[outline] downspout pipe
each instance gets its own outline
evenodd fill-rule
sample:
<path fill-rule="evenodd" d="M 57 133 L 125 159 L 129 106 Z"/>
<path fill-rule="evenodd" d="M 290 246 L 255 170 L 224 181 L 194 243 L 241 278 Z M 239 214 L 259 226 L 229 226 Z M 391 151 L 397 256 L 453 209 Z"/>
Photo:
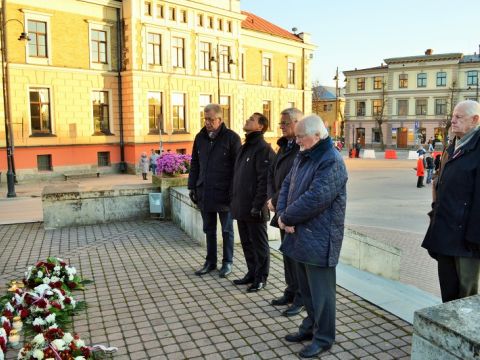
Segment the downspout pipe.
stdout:
<path fill-rule="evenodd" d="M 120 158 L 119 169 L 122 173 L 126 173 L 125 152 L 124 135 L 123 112 L 123 101 L 122 78 L 121 74 L 123 67 L 122 57 L 123 51 L 123 28 L 121 14 L 121 9 L 117 7 L 116 11 L 117 23 L 117 77 L 119 112 L 119 119 L 120 153 Z"/>

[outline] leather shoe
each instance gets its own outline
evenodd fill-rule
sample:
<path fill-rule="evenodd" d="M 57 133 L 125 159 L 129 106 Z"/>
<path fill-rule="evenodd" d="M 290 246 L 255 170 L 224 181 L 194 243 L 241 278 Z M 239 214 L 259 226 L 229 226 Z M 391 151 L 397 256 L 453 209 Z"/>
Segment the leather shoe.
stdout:
<path fill-rule="evenodd" d="M 293 299 L 291 299 L 285 295 L 282 295 L 281 297 L 274 299 L 271 301 L 271 305 L 276 306 L 280 306 L 287 305 L 293 301 Z"/>
<path fill-rule="evenodd" d="M 246 274 L 243 278 L 239 279 L 237 279 L 233 280 L 233 284 L 238 285 L 244 285 L 253 283 L 253 278 L 247 275 Z"/>
<path fill-rule="evenodd" d="M 303 305 L 296 305 L 294 304 L 287 309 L 281 314 L 288 317 L 297 315 L 301 312 L 303 311 L 304 307 Z"/>
<path fill-rule="evenodd" d="M 296 333 L 289 334 L 285 336 L 285 340 L 289 342 L 301 342 L 306 340 L 310 340 L 313 338 L 313 334 L 303 333 L 296 332 Z"/>
<path fill-rule="evenodd" d="M 247 292 L 249 293 L 253 292 L 257 292 L 264 288 L 265 288 L 266 284 L 265 282 L 255 282 L 247 288 Z"/>
<path fill-rule="evenodd" d="M 222 278 L 226 278 L 232 271 L 232 264 L 230 263 L 224 263 L 221 268 L 219 272 L 219 277 Z"/>
<path fill-rule="evenodd" d="M 215 264 L 211 264 L 207 262 L 206 262 L 202 268 L 196 271 L 195 270 L 195 275 L 200 276 L 204 275 L 216 269 L 217 268 Z"/>
<path fill-rule="evenodd" d="M 315 357 L 324 352 L 329 350 L 332 346 L 333 345 L 320 345 L 316 342 L 312 342 L 311 344 L 305 346 L 299 353 L 300 357 L 305 358 L 310 358 Z"/>

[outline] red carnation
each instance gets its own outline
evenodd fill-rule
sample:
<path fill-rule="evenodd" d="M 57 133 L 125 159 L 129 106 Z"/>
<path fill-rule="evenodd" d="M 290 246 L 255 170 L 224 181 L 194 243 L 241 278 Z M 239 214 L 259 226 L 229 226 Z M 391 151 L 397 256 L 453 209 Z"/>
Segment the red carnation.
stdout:
<path fill-rule="evenodd" d="M 13 318 L 13 313 L 10 311 L 6 309 L 3 312 L 3 316 L 4 316 L 10 320 L 14 319 Z"/>
<path fill-rule="evenodd" d="M 20 315 L 22 319 L 24 319 L 28 317 L 29 315 L 29 310 L 27 309 L 23 309 L 20 311 Z"/>
<path fill-rule="evenodd" d="M 66 304 L 71 304 L 71 298 L 69 297 L 65 297 L 64 302 Z"/>
<path fill-rule="evenodd" d="M 44 299 L 43 298 L 39 299 L 36 303 L 36 304 L 38 307 L 43 309 L 46 308 L 47 304 L 47 301 Z"/>
<path fill-rule="evenodd" d="M 67 265 L 66 262 L 62 261 L 60 261 L 60 265 L 63 267 L 65 267 Z"/>
<path fill-rule="evenodd" d="M 76 283 L 72 282 L 67 282 L 67 286 L 71 289 L 73 290 L 74 289 L 77 287 Z"/>
<path fill-rule="evenodd" d="M 0 346 L 1 350 L 5 353 L 7 349 L 6 348 L 6 342 L 4 337 L 0 337 Z"/>
<path fill-rule="evenodd" d="M 49 284 L 51 288 L 55 288 L 60 289 L 62 286 L 62 282 L 60 281 L 56 281 L 58 282 L 54 282 Z"/>
<path fill-rule="evenodd" d="M 90 349 L 86 347 L 82 347 L 81 350 L 83 357 L 85 357 L 87 360 L 90 356 Z"/>
<path fill-rule="evenodd" d="M 27 305 L 31 305 L 32 304 L 34 300 L 33 297 L 29 294 L 27 294 L 24 299 L 24 300 Z"/>
<path fill-rule="evenodd" d="M 56 308 L 60 310 L 62 309 L 61 305 L 57 302 L 51 302 L 51 305 Z"/>
<path fill-rule="evenodd" d="M 33 328 L 36 333 L 40 333 L 43 332 L 42 329 L 43 328 L 39 325 L 34 325 Z"/>

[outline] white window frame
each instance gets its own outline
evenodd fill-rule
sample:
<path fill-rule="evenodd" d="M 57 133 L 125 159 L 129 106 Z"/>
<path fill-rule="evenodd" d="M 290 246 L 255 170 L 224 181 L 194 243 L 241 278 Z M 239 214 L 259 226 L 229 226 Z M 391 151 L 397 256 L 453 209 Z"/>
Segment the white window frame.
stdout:
<path fill-rule="evenodd" d="M 89 55 L 90 69 L 110 71 L 112 69 L 111 46 L 112 46 L 111 31 L 112 24 L 101 22 L 88 21 L 89 27 L 88 33 Z M 106 37 L 107 41 L 106 48 L 106 58 L 107 64 L 92 62 L 93 58 L 91 42 L 91 38 L 92 30 L 102 31 L 106 32 Z"/>
<path fill-rule="evenodd" d="M 53 61 L 52 58 L 53 50 L 52 52 L 53 46 L 51 38 L 51 18 L 52 14 L 44 13 L 33 11 L 26 9 L 21 9 L 24 14 L 24 25 L 27 32 L 28 32 L 28 21 L 31 20 L 45 22 L 47 35 L 46 39 L 47 51 L 47 57 L 45 58 L 33 57 L 29 55 L 29 46 L 28 41 L 25 41 L 26 57 L 26 63 L 40 65 L 52 65 Z"/>
<path fill-rule="evenodd" d="M 187 94 L 186 92 L 178 91 L 172 91 L 171 95 L 170 110 L 170 118 L 170 122 L 172 134 L 179 134 L 188 133 L 189 126 L 188 119 L 188 107 L 187 109 L 188 99 Z M 173 99 L 175 95 L 182 95 L 183 97 L 184 116 L 185 126 L 184 130 L 175 129 L 173 123 L 173 114 L 174 116 L 173 108 L 175 105 Z"/>
<path fill-rule="evenodd" d="M 113 102 L 112 91 L 111 89 L 97 88 L 92 88 L 90 91 L 90 101 L 89 106 L 91 107 L 90 110 L 90 121 L 92 132 L 92 134 L 95 134 L 94 118 L 93 107 L 93 92 L 107 92 L 108 94 L 109 104 L 108 102 L 109 117 L 108 122 L 109 120 L 109 126 L 110 134 L 99 134 L 95 136 L 109 136 L 114 134 L 113 123 L 113 106 L 112 108 Z"/>
<path fill-rule="evenodd" d="M 40 88 L 49 90 L 50 112 L 51 131 L 51 135 L 56 135 L 55 128 L 55 122 L 54 115 L 55 113 L 53 97 L 53 88 L 51 85 L 33 84 L 29 84 L 27 87 L 27 94 L 26 98 L 27 104 L 27 111 L 29 131 L 30 136 L 34 136 L 32 130 L 31 122 L 30 101 L 30 90 Z"/>
<path fill-rule="evenodd" d="M 287 58 L 287 87 L 290 88 L 295 88 L 295 87 L 297 83 L 297 63 L 295 59 L 291 58 Z M 294 72 L 293 83 L 290 83 L 288 77 L 289 69 L 288 67 L 290 63 L 292 63 L 294 67 L 293 72 Z"/>
<path fill-rule="evenodd" d="M 158 26 L 149 25 L 144 27 L 143 36 L 143 44 L 144 42 L 143 51 L 143 70 L 163 71 L 166 67 L 166 63 L 169 61 L 166 57 L 166 47 L 170 44 L 167 44 L 167 40 L 168 36 L 162 31 L 162 27 Z M 152 33 L 160 35 L 160 42 L 161 40 L 160 50 L 161 64 L 148 64 L 148 34 Z"/>
<path fill-rule="evenodd" d="M 270 85 L 273 81 L 273 75 L 274 71 L 273 66 L 273 55 L 269 53 L 262 53 L 261 67 L 262 71 L 262 84 L 265 85 Z M 264 59 L 269 59 L 270 61 L 270 72 L 269 77 L 270 75 L 270 80 L 264 80 L 263 73 L 263 63 Z"/>
<path fill-rule="evenodd" d="M 149 88 L 146 93 L 146 115 L 147 113 L 146 120 L 146 124 L 145 124 L 147 131 L 148 129 L 147 134 L 150 135 L 158 135 L 158 134 L 150 132 L 150 128 L 149 119 L 150 116 L 149 111 L 149 94 L 153 93 L 161 95 L 160 96 L 160 105 L 162 109 L 162 113 L 163 119 L 162 118 L 163 125 L 163 129 L 161 129 L 161 124 L 159 124 L 160 129 L 162 130 L 162 134 L 166 133 L 165 109 L 164 98 L 164 92 L 157 89 L 150 90 Z"/>

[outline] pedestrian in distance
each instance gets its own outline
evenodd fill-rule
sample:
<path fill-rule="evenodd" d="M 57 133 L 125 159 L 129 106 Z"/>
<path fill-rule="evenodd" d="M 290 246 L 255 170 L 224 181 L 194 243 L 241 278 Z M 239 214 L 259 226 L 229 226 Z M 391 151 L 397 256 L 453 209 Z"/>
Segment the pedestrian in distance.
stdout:
<path fill-rule="evenodd" d="M 282 136 L 277 142 L 279 149 L 270 167 L 268 175 L 268 198 L 267 205 L 270 211 L 276 212 L 276 207 L 281 186 L 285 178 L 289 172 L 298 153 L 300 147 L 295 141 L 295 125 L 303 117 L 303 113 L 299 110 L 295 108 L 289 108 L 281 111 L 280 127 L 282 131 Z M 281 297 L 272 300 L 271 304 L 275 306 L 281 306 L 291 304 L 282 314 L 286 316 L 293 316 L 299 314 L 304 308 L 296 277 L 295 264 L 292 258 L 285 256 L 283 258 L 285 279 L 286 287 Z M 276 213 L 271 222 L 272 226 L 278 227 L 278 218 Z M 283 243 L 285 235 L 285 231 L 280 229 L 280 236 Z"/>
<path fill-rule="evenodd" d="M 424 162 L 424 156 L 422 155 L 420 155 L 417 160 L 416 174 L 417 176 L 417 188 L 421 188 L 425 186 L 423 182 L 424 182 L 425 169 Z"/>
<path fill-rule="evenodd" d="M 426 184 L 430 184 L 432 180 L 434 169 L 435 167 L 433 158 L 431 153 L 429 152 L 426 154 L 425 161 L 427 171 L 427 175 Z"/>
<path fill-rule="evenodd" d="M 275 155 L 269 144 L 264 139 L 264 134 L 268 127 L 268 120 L 262 113 L 254 113 L 247 119 L 243 129 L 246 133 L 246 138 L 236 159 L 233 183 L 233 194 L 231 206 L 232 217 L 236 219 L 242 247 L 248 270 L 242 278 L 232 281 L 236 285 L 252 284 L 247 288 L 247 292 L 256 292 L 261 290 L 265 287 L 269 273 L 270 256 L 267 231 L 267 222 L 269 218 L 269 211 L 266 204 L 267 200 L 267 180 L 269 167 Z"/>
<path fill-rule="evenodd" d="M 222 108 L 217 104 L 209 104 L 204 109 L 204 117 L 205 125 L 196 136 L 194 141 L 188 183 L 189 195 L 192 202 L 197 205 L 201 213 L 203 224 L 203 230 L 206 236 L 207 252 L 204 266 L 194 273 L 201 277 L 217 268 L 217 214 L 220 221 L 222 230 L 223 248 L 222 266 L 219 272 L 220 277 L 227 277 L 232 271 L 234 244 L 233 222 L 229 208 L 232 196 L 232 184 L 235 160 L 241 145 L 240 137 L 233 131 L 227 128 L 222 119 Z"/>
<path fill-rule="evenodd" d="M 458 102 L 454 109 L 451 121 L 451 131 L 454 136 L 451 144 L 442 154 L 439 176 L 434 182 L 432 208 L 430 214 L 430 223 L 422 245 L 437 262 L 441 294 L 443 302 L 459 299 L 477 294 L 480 270 L 480 117 L 480 103 L 470 100 Z"/>
<path fill-rule="evenodd" d="M 150 169 L 153 175 L 157 174 L 156 173 L 157 164 L 157 160 L 159 157 L 159 156 L 155 151 L 154 149 L 151 149 L 151 153 L 149 161 L 150 163 Z"/>
<path fill-rule="evenodd" d="M 141 157 L 140 155 L 139 166 L 138 164 L 139 169 L 142 173 L 143 180 L 148 180 L 147 178 L 147 174 L 149 170 L 150 163 L 146 152 L 142 152 Z"/>
<path fill-rule="evenodd" d="M 300 151 L 289 173 L 282 184 L 277 205 L 279 227 L 287 233 L 280 249 L 284 255 L 293 259 L 297 266 L 297 276 L 301 293 L 308 314 L 301 323 L 297 332 L 285 336 L 285 340 L 291 342 L 301 342 L 312 339 L 311 343 L 303 347 L 299 355 L 306 358 L 314 357 L 330 349 L 335 340 L 336 269 L 343 240 L 346 200 L 347 171 L 341 154 L 335 149 L 321 118 L 316 115 L 306 117 L 297 123 L 295 132 Z"/>
<path fill-rule="evenodd" d="M 433 152 L 434 150 L 434 144 L 435 146 L 434 141 L 432 137 L 428 140 L 428 150 L 429 152 Z"/>
<path fill-rule="evenodd" d="M 355 156 L 356 158 L 360 158 L 361 142 L 360 138 L 358 138 L 355 145 Z"/>

